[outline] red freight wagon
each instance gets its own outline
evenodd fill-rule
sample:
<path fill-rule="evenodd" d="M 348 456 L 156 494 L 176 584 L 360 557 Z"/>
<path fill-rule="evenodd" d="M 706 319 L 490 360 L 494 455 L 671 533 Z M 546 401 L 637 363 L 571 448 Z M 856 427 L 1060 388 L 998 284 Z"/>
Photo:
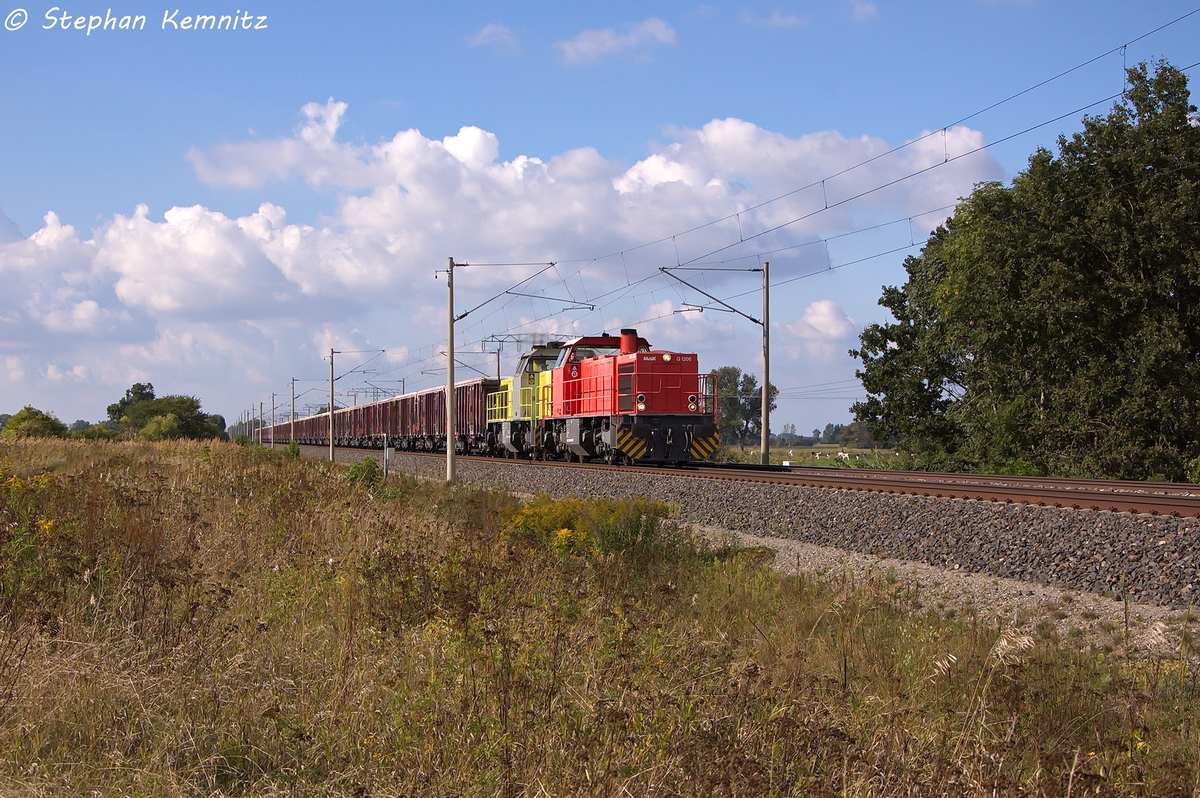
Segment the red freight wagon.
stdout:
<path fill-rule="evenodd" d="M 445 448 L 445 391 L 443 387 L 336 410 L 334 414 L 334 445 L 380 448 L 386 439 L 389 444 L 404 450 L 429 451 Z M 461 450 L 476 450 L 486 445 L 487 425 L 485 414 L 486 396 L 497 389 L 499 383 L 495 379 L 479 378 L 456 384 L 456 428 L 458 445 Z M 295 420 L 297 442 L 308 444 L 329 445 L 329 417 L 327 413 Z M 284 422 L 275 428 L 276 441 L 288 440 L 290 425 Z M 264 432 L 263 439 L 269 439 L 269 430 Z"/>

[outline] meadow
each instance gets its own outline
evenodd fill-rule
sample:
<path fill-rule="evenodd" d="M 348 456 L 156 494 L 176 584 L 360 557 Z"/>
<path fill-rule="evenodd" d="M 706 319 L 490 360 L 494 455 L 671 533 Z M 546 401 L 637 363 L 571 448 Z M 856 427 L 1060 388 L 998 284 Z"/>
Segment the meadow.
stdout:
<path fill-rule="evenodd" d="M 1107 652 L 1022 636 L 965 612 L 924 606 L 920 593 L 885 574 L 865 580 L 843 572 L 786 576 L 770 568 L 771 553 L 702 538 L 671 520 L 671 508 L 646 502 L 534 498 L 382 475 L 369 460 L 349 468 L 231 444 L 26 441 L 0 443 L 0 795 L 207 796 L 1183 795 L 1197 792 L 1200 745 L 1197 676 L 1188 639 L 1171 659 L 1141 659 L 1133 649 Z"/>

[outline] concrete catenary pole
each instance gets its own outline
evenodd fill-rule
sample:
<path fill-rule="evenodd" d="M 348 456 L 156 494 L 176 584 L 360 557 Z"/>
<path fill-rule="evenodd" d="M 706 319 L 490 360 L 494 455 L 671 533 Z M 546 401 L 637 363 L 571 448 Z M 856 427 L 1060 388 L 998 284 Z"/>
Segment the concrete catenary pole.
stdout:
<path fill-rule="evenodd" d="M 329 405 L 329 461 L 333 463 L 335 458 L 334 451 L 334 356 L 337 352 L 332 347 L 330 350 Z"/>
<path fill-rule="evenodd" d="M 761 390 L 761 463 L 765 465 L 770 463 L 769 446 L 769 413 L 770 409 L 769 352 L 769 331 L 770 327 L 769 308 L 769 262 L 763 262 L 763 316 L 762 320 L 763 334 L 763 376 Z"/>
<path fill-rule="evenodd" d="M 446 410 L 446 447 L 447 451 L 446 468 L 446 483 L 455 482 L 455 381 L 454 336 L 454 302 L 453 283 L 454 259 L 449 256 L 447 269 L 448 303 L 447 330 L 448 330 L 447 357 Z"/>

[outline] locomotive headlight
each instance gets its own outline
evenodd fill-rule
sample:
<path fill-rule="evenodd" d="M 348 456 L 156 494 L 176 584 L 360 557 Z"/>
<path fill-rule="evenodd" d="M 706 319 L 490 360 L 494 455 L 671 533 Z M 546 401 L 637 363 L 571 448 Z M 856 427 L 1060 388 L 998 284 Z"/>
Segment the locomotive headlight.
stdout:
<path fill-rule="evenodd" d="M 640 405 L 640 403 L 645 403 L 646 399 L 645 395 L 641 394 L 640 393 L 637 397 L 637 401 Z"/>
<path fill-rule="evenodd" d="M 689 403 L 693 404 L 697 403 L 698 400 L 696 395 L 689 395 L 688 400 Z"/>
<path fill-rule="evenodd" d="M 663 354 L 662 358 L 664 362 L 670 362 L 672 358 L 672 355 L 668 353 L 664 353 L 666 354 Z"/>
<path fill-rule="evenodd" d="M 646 407 L 645 403 L 643 402 L 639 402 L 636 407 L 637 407 L 638 412 L 645 411 Z"/>
<path fill-rule="evenodd" d="M 689 410 L 693 412 L 697 411 L 697 406 L 694 402 L 689 404 Z"/>

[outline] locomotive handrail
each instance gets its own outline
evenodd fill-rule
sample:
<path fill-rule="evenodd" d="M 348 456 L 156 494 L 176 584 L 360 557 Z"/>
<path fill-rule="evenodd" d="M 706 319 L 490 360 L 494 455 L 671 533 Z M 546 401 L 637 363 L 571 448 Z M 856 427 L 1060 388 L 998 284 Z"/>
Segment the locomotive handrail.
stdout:
<path fill-rule="evenodd" d="M 486 420 L 490 422 L 503 421 L 508 419 L 510 415 L 510 402 L 509 391 L 503 390 L 487 394 L 487 415 Z"/>

